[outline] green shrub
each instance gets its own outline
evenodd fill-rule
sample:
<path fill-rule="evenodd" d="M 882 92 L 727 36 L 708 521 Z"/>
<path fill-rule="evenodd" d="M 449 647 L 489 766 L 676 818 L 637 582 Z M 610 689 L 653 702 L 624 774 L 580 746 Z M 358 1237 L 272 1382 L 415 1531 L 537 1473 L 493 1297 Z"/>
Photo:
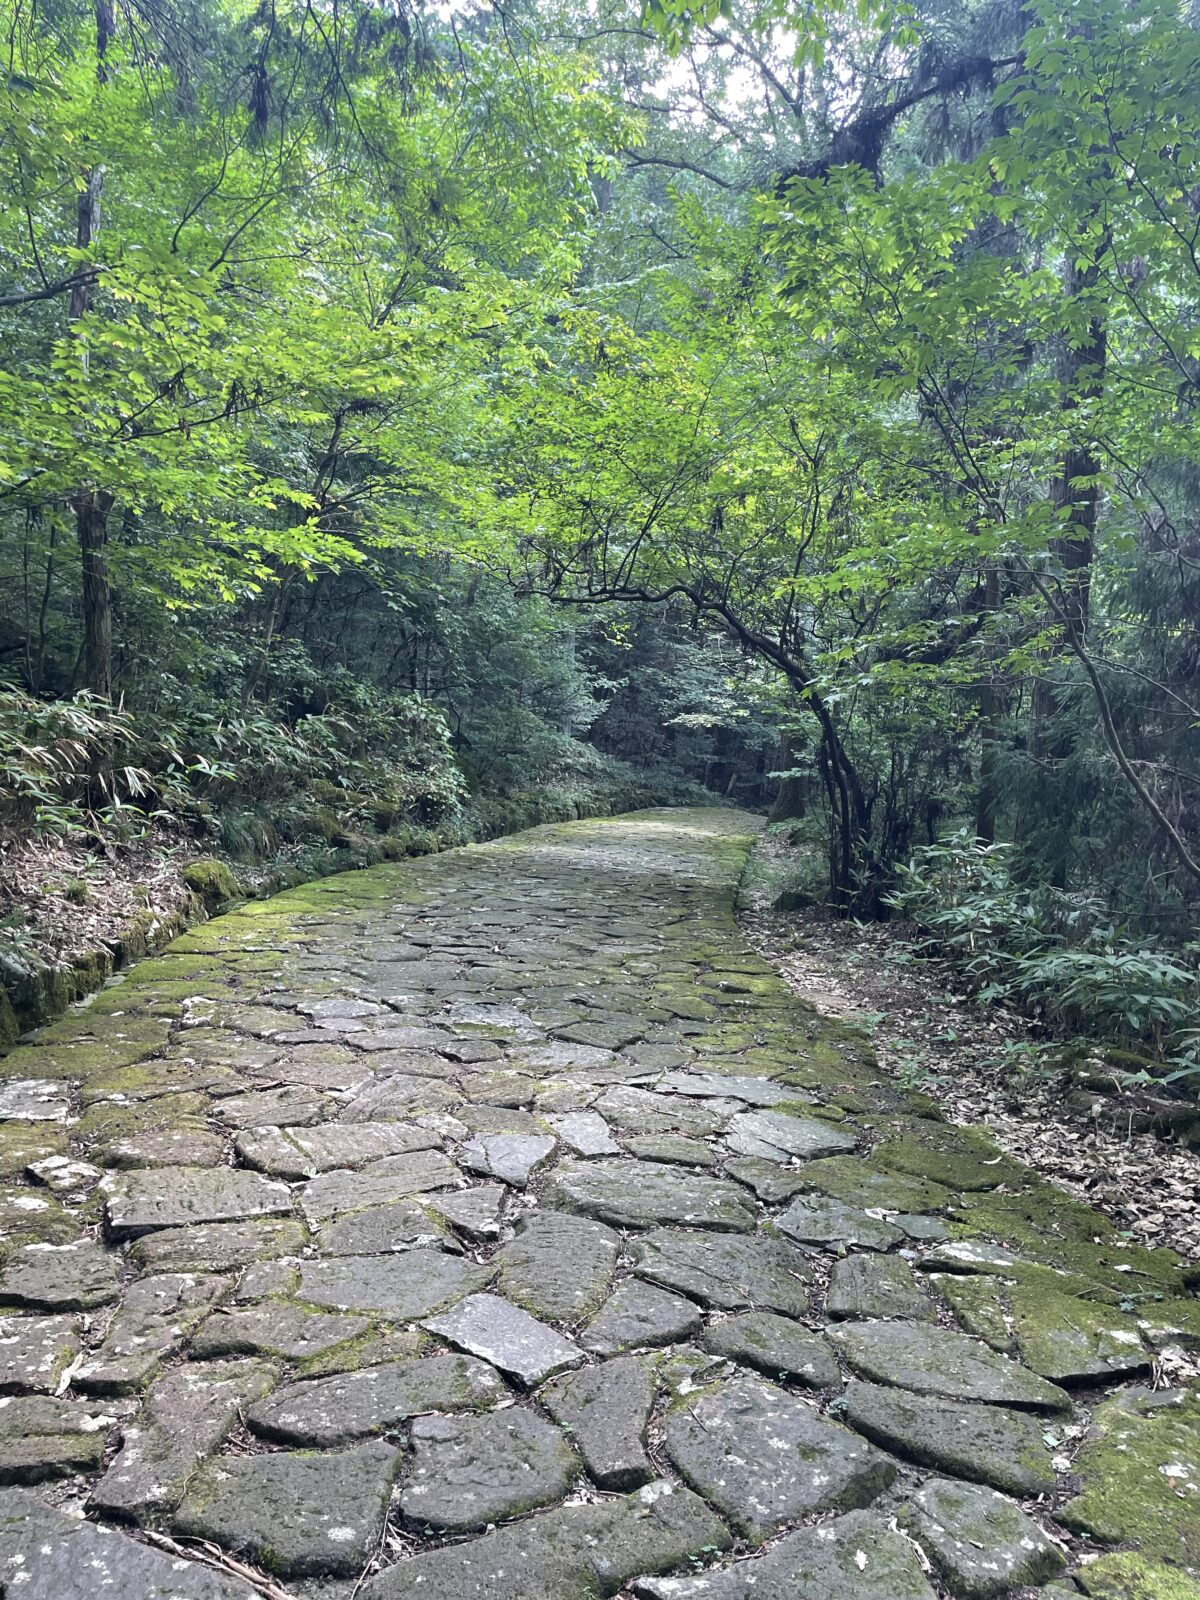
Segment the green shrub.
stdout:
<path fill-rule="evenodd" d="M 1016 881 L 1011 868 L 1011 846 L 985 844 L 961 832 L 945 842 L 920 849 L 902 869 L 888 903 L 928 933 L 927 948 L 952 959 L 966 975 L 981 1000 L 1009 1002 L 1060 1030 L 1131 1045 L 1175 1065 L 1165 1076 L 1175 1078 L 1200 1070 L 1200 973 L 1195 946 L 1176 951 L 1129 939 L 1108 921 L 1098 901 Z"/>

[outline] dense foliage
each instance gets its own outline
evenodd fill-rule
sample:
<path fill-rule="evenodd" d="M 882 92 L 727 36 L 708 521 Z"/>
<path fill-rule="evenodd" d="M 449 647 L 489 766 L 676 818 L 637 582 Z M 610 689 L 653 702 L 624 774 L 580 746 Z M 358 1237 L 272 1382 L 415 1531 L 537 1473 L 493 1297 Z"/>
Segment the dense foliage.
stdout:
<path fill-rule="evenodd" d="M 1001 876 L 994 947 L 1042 966 L 980 981 L 1045 988 L 1066 1021 L 1098 959 L 1126 963 L 1157 951 L 1159 1010 L 1096 1001 L 1117 1034 L 1165 1049 L 1193 999 L 1200 876 L 1200 423 L 1200 22 L 1184 0 L 861 0 L 749 0 L 702 8 L 677 0 L 543 0 L 410 11 L 402 4 L 240 6 L 228 0 L 4 0 L 9 63 L 0 93 L 0 439 L 0 797 L 9 834 L 152 814 L 249 852 L 295 831 L 442 824 L 473 794 L 587 781 L 638 767 L 669 797 L 690 783 L 793 819 L 822 852 L 823 898 L 856 914 L 917 913 L 950 944 L 962 904 L 938 851 Z"/>

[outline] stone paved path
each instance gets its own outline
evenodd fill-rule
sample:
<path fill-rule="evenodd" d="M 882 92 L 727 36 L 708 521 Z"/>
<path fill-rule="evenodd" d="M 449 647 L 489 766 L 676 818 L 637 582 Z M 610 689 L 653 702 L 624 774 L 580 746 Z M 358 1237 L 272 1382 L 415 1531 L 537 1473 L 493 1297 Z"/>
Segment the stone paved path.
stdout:
<path fill-rule="evenodd" d="M 1200 1562 L 1200 1401 L 1151 1384 L 1163 1346 L 1200 1347 L 1200 1304 L 1179 1258 L 1126 1245 L 1105 1220 L 879 1078 L 865 1041 L 822 1022 L 790 995 L 739 936 L 731 902 L 757 824 L 735 813 L 698 810 L 541 829 L 496 844 L 317 883 L 202 926 L 0 1064 L 0 1593 L 15 1600 L 246 1600 L 256 1592 L 331 1600 L 925 1600 L 1015 1593 L 1188 1600 Z"/>

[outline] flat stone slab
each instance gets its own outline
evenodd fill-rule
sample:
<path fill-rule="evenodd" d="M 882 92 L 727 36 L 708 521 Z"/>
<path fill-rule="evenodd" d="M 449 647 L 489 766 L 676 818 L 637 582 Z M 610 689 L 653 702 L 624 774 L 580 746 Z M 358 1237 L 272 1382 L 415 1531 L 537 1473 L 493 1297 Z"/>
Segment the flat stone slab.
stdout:
<path fill-rule="evenodd" d="M 590 1216 L 619 1227 L 652 1227 L 659 1224 L 674 1224 L 723 1231 L 750 1232 L 758 1221 L 751 1203 L 738 1185 L 709 1176 L 684 1173 L 657 1164 L 630 1160 L 601 1159 L 592 1161 L 561 1161 L 546 1184 L 546 1203 Z"/>
<path fill-rule="evenodd" d="M 802 1091 L 773 1083 L 767 1078 L 733 1074 L 727 1075 L 703 1071 L 670 1071 L 659 1083 L 660 1090 L 702 1098 L 723 1098 L 743 1101 L 754 1106 L 767 1107 L 804 1098 Z"/>
<path fill-rule="evenodd" d="M 340 1214 L 317 1230 L 314 1241 L 321 1256 L 365 1255 L 384 1254 L 422 1248 L 457 1247 L 448 1228 L 414 1200 L 402 1199 L 391 1203 Z"/>
<path fill-rule="evenodd" d="M 111 1168 L 213 1167 L 223 1163 L 227 1146 L 227 1138 L 196 1128 L 184 1127 L 162 1129 L 116 1138 L 96 1151 L 96 1157 Z"/>
<path fill-rule="evenodd" d="M 452 1532 L 466 1532 L 562 1500 L 579 1472 L 579 1460 L 561 1429 L 522 1408 L 508 1407 L 477 1417 L 424 1416 L 414 1420 L 410 1433 L 412 1459 L 399 1500 L 401 1511 L 410 1523 Z"/>
<path fill-rule="evenodd" d="M 259 1260 L 301 1253 L 308 1240 L 307 1232 L 299 1222 L 289 1218 L 242 1223 L 222 1223 L 166 1230 L 141 1236 L 130 1247 L 130 1258 L 147 1271 L 229 1271 Z"/>
<path fill-rule="evenodd" d="M 798 1242 L 845 1250 L 852 1246 L 881 1251 L 887 1251 L 902 1241 L 904 1233 L 889 1222 L 837 1200 L 817 1195 L 800 1195 L 774 1222 L 780 1231 Z"/>
<path fill-rule="evenodd" d="M 392 1156 L 361 1171 L 332 1170 L 313 1178 L 298 1191 L 299 1206 L 311 1226 L 327 1221 L 341 1213 L 392 1202 L 431 1190 L 456 1186 L 462 1182 L 460 1170 L 442 1153 L 430 1150 Z"/>
<path fill-rule="evenodd" d="M 700 1138 L 712 1137 L 723 1129 L 731 1117 L 743 1109 L 741 1102 L 716 1099 L 700 1102 L 681 1096 L 661 1093 L 629 1084 L 620 1084 L 607 1088 L 595 1106 L 616 1127 L 633 1134 L 674 1134 Z"/>
<path fill-rule="evenodd" d="M 1072 1575 L 1075 1581 L 1092 1600 L 1200 1600 L 1200 1582 L 1175 1567 L 1169 1567 L 1132 1550 L 1100 1556 Z M 1065 1582 L 1048 1586 L 1039 1592 L 1039 1600 L 1077 1600 L 1079 1590 Z"/>
<path fill-rule="evenodd" d="M 212 1114 L 216 1120 L 231 1128 L 248 1128 L 272 1125 L 289 1126 L 311 1125 L 325 1121 L 336 1114 L 333 1101 L 329 1097 L 310 1087 L 293 1085 L 248 1093 L 223 1099 L 214 1105 Z"/>
<path fill-rule="evenodd" d="M 408 1120 L 423 1115 L 455 1108 L 461 1100 L 461 1092 L 455 1085 L 422 1075 L 395 1073 L 368 1084 L 350 1101 L 341 1114 L 344 1121 Z M 371 1065 L 379 1066 L 379 1057 Z"/>
<path fill-rule="evenodd" d="M 854 1134 L 840 1126 L 814 1118 L 801 1118 L 770 1110 L 744 1112 L 732 1118 L 724 1135 L 729 1148 L 740 1155 L 757 1156 L 782 1162 L 795 1158 L 804 1160 L 847 1153 L 856 1148 L 858 1140 Z"/>
<path fill-rule="evenodd" d="M 234 1138 L 238 1158 L 246 1165 L 275 1177 L 297 1180 L 308 1178 L 333 1169 L 353 1169 L 387 1156 L 440 1147 L 438 1135 L 414 1125 L 397 1122 L 345 1124 L 331 1123 L 308 1128 L 263 1127 L 244 1130 Z"/>
<path fill-rule="evenodd" d="M 594 1483 L 608 1491 L 630 1491 L 652 1480 L 655 1472 L 645 1452 L 645 1432 L 654 1397 L 654 1387 L 646 1361 L 626 1355 L 566 1374 L 550 1383 L 540 1396 L 542 1405 L 570 1434 Z"/>
<path fill-rule="evenodd" d="M 114 1257 L 89 1240 L 80 1240 L 66 1245 L 32 1244 L 14 1251 L 0 1270 L 0 1304 L 59 1311 L 86 1310 L 110 1303 L 119 1297 L 120 1285 Z"/>
<path fill-rule="evenodd" d="M 505 1134 L 535 1137 L 544 1132 L 538 1119 L 530 1111 L 487 1103 L 469 1103 L 454 1107 L 453 1121 L 460 1127 L 459 1138 L 468 1133 L 479 1135 Z"/>
<path fill-rule="evenodd" d="M 81 1324 L 77 1317 L 62 1315 L 0 1317 L 0 1393 L 55 1393 L 62 1375 L 79 1353 Z"/>
<path fill-rule="evenodd" d="M 539 1318 L 573 1323 L 597 1310 L 609 1292 L 620 1247 L 619 1236 L 602 1223 L 567 1213 L 539 1210 L 527 1215 L 514 1239 L 507 1243 L 493 1259 L 499 1271 L 497 1285 L 502 1295 Z"/>
<path fill-rule="evenodd" d="M 610 1355 L 631 1349 L 671 1344 L 688 1338 L 701 1327 L 702 1317 L 698 1307 L 692 1302 L 649 1283 L 629 1278 L 620 1284 L 606 1303 L 580 1334 L 579 1341 L 585 1348 L 599 1355 Z"/>
<path fill-rule="evenodd" d="M 758 1157 L 742 1157 L 726 1161 L 725 1168 L 728 1175 L 753 1190 L 758 1198 L 768 1204 L 778 1204 L 811 1187 L 806 1176 L 806 1166 L 784 1166 L 776 1161 Z"/>
<path fill-rule="evenodd" d="M 469 1072 L 462 1080 L 464 1092 L 470 1099 L 502 1107 L 530 1107 L 540 1087 L 539 1080 L 526 1074 L 507 1069 Z"/>
<path fill-rule="evenodd" d="M 67 1243 L 79 1237 L 80 1225 L 76 1217 L 64 1208 L 58 1199 L 47 1193 L 35 1193 L 27 1186 L 0 1187 L 0 1241 L 7 1250 L 27 1242 Z"/>
<path fill-rule="evenodd" d="M 536 1046 L 524 1047 L 513 1053 L 513 1060 L 519 1065 L 533 1069 L 545 1075 L 569 1071 L 599 1070 L 608 1066 L 615 1060 L 614 1052 L 604 1048 L 558 1040 Z"/>
<path fill-rule="evenodd" d="M 621 1147 L 613 1137 L 608 1124 L 597 1111 L 576 1111 L 547 1116 L 547 1121 L 562 1144 L 576 1156 L 591 1157 L 621 1154 Z"/>
<path fill-rule="evenodd" d="M 351 1019 L 357 1019 L 390 1014 L 384 1006 L 374 1002 L 352 999 L 330 998 L 302 1003 L 297 1008 L 301 1014 L 315 1021 Z"/>
<path fill-rule="evenodd" d="M 921 1270 L 938 1273 L 993 1276 L 1058 1292 L 1084 1295 L 1094 1292 L 1098 1286 L 1090 1277 L 1071 1273 L 1024 1258 L 986 1239 L 958 1238 L 936 1244 L 922 1254 L 917 1264 Z"/>
<path fill-rule="evenodd" d="M 667 1415 L 664 1434 L 668 1454 L 687 1481 L 752 1542 L 759 1543 L 788 1523 L 825 1511 L 857 1509 L 874 1501 L 896 1477 L 896 1466 L 860 1437 L 816 1415 L 811 1406 L 789 1392 L 757 1378 L 739 1377 L 676 1403 Z"/>
<path fill-rule="evenodd" d="M 67 1086 L 60 1080 L 26 1078 L 0 1081 L 0 1121 L 11 1120 L 64 1123 L 69 1119 L 70 1107 L 65 1090 Z"/>
<path fill-rule="evenodd" d="M 470 1353 L 488 1361 L 530 1389 L 556 1374 L 583 1361 L 583 1351 L 572 1341 L 509 1302 L 494 1295 L 474 1294 L 463 1300 L 449 1312 L 423 1322 L 425 1328 Z"/>
<path fill-rule="evenodd" d="M 458 1153 L 459 1162 L 467 1169 L 497 1179 L 518 1189 L 524 1189 L 533 1173 L 549 1160 L 557 1146 L 557 1140 L 551 1135 L 530 1135 L 511 1133 L 493 1133 L 478 1136 L 462 1146 Z"/>
<path fill-rule="evenodd" d="M 198 1358 L 245 1354 L 258 1354 L 302 1361 L 331 1350 L 364 1333 L 372 1326 L 369 1318 L 332 1312 L 314 1311 L 286 1303 L 266 1302 L 243 1309 L 219 1312 L 202 1325 L 192 1342 L 191 1353 Z"/>
<path fill-rule="evenodd" d="M 1133 1542 L 1159 1558 L 1192 1568 L 1200 1566 L 1200 1521 L 1196 1508 L 1200 1500 L 1200 1399 L 1190 1391 L 1134 1388 L 1098 1405 L 1089 1432 L 1073 1461 L 1073 1469 L 1081 1480 L 1081 1491 L 1060 1510 L 1064 1525 L 1108 1543 Z"/>
<path fill-rule="evenodd" d="M 682 1135 L 662 1134 L 658 1135 L 628 1136 L 625 1140 L 625 1147 L 629 1154 L 640 1160 L 712 1169 L 718 1164 L 718 1154 L 711 1146 Z"/>
<path fill-rule="evenodd" d="M 1109 1379 L 1149 1371 L 1152 1356 L 1143 1345 L 1137 1322 L 1109 1306 L 1049 1289 L 1043 1284 L 1008 1283 L 986 1275 L 964 1277 L 933 1273 L 932 1280 L 966 1330 L 986 1340 L 994 1348 L 1019 1355 L 1023 1363 L 1046 1378 L 1065 1384 Z"/>
<path fill-rule="evenodd" d="M 256 1591 L 240 1579 L 218 1572 L 211 1567 L 162 1552 L 129 1537 L 49 1507 L 30 1491 L 14 1489 L 0 1493 L 0 1592 L 20 1594 L 22 1600 L 94 1600 L 103 1595 L 120 1595 L 122 1600 L 257 1600 Z"/>
<path fill-rule="evenodd" d="M 196 1168 L 178 1167 L 153 1170 L 136 1169 L 106 1178 L 105 1226 L 112 1239 L 126 1239 L 160 1229 L 291 1214 L 292 1194 L 285 1184 L 271 1181 L 259 1174 L 224 1168 Z"/>
<path fill-rule="evenodd" d="M 1016 1503 L 992 1489 L 941 1479 L 927 1480 L 900 1515 L 955 1594 L 965 1600 L 987 1600 L 1021 1586 L 1041 1584 L 1060 1573 L 1067 1564 L 1065 1552 Z"/>
<path fill-rule="evenodd" d="M 866 1379 L 923 1394 L 1050 1412 L 1070 1410 L 1071 1402 L 1066 1393 L 1018 1364 L 992 1351 L 986 1344 L 959 1333 L 936 1326 L 901 1322 L 846 1324 L 829 1330 L 829 1336 L 852 1369 Z"/>
<path fill-rule="evenodd" d="M 445 1219 L 451 1226 L 471 1239 L 494 1239 L 499 1237 L 505 1196 L 505 1188 L 498 1184 L 482 1184 L 449 1193 L 429 1195 L 423 1198 L 422 1203 L 427 1210 Z"/>
<path fill-rule="evenodd" d="M 311 1304 L 339 1311 L 368 1312 L 395 1321 L 418 1320 L 486 1286 L 495 1271 L 489 1266 L 480 1266 L 440 1250 L 418 1248 L 387 1256 L 340 1257 L 301 1263 L 298 1299 Z"/>
<path fill-rule="evenodd" d="M 826 1307 L 829 1316 L 837 1320 L 880 1319 L 936 1322 L 936 1310 L 932 1301 L 920 1288 L 911 1268 L 901 1257 L 884 1255 L 851 1255 L 835 1263 L 830 1278 Z"/>
<path fill-rule="evenodd" d="M 341 1452 L 271 1454 L 220 1458 L 200 1467 L 171 1523 L 183 1535 L 212 1541 L 259 1562 L 283 1576 L 358 1576 L 376 1547 L 386 1515 L 397 1458 L 395 1446 L 375 1440 Z"/>
<path fill-rule="evenodd" d="M 638 1019 L 631 1017 L 620 1019 L 605 1015 L 594 1021 L 590 1020 L 555 1029 L 555 1036 L 564 1041 L 617 1051 L 641 1038 L 645 1031 L 645 1024 Z"/>
<path fill-rule="evenodd" d="M 852 1380 L 844 1393 L 838 1416 L 878 1445 L 920 1465 L 993 1486 L 1021 1497 L 1032 1497 L 1054 1487 L 1057 1478 L 1044 1437 L 1044 1425 L 1028 1413 L 997 1406 L 954 1401 Z"/>
<path fill-rule="evenodd" d="M 915 1551 L 907 1540 L 889 1528 L 883 1518 L 860 1510 L 843 1517 L 788 1536 L 763 1555 L 695 1576 L 646 1579 L 634 1582 L 633 1593 L 643 1600 L 803 1600 L 904 1600 L 934 1600 L 934 1593 L 925 1578 Z"/>
<path fill-rule="evenodd" d="M 783 1375 L 813 1388 L 825 1388 L 841 1383 L 841 1374 L 831 1349 L 824 1339 L 786 1317 L 769 1312 L 750 1312 L 708 1325 L 701 1340 L 704 1348 L 716 1355 L 737 1361 L 773 1376 Z"/>
<path fill-rule="evenodd" d="M 980 1130 L 911 1117 L 902 1127 L 899 1137 L 876 1146 L 872 1156 L 874 1164 L 941 1184 L 953 1191 L 984 1191 L 997 1188 L 1021 1167 L 1009 1158 Z"/>
<path fill-rule="evenodd" d="M 808 1306 L 805 1284 L 811 1270 L 802 1254 L 783 1241 L 764 1236 L 748 1238 L 675 1229 L 655 1230 L 632 1243 L 636 1275 L 710 1305 L 724 1309 L 759 1307 L 793 1316 L 804 1316 Z"/>
<path fill-rule="evenodd" d="M 806 1164 L 799 1173 L 804 1188 L 818 1191 L 860 1209 L 910 1213 L 936 1212 L 948 1206 L 956 1197 L 952 1191 L 925 1178 L 877 1169 L 865 1160 L 849 1156 L 835 1156 Z"/>
<path fill-rule="evenodd" d="M 141 1521 L 175 1508 L 196 1466 L 217 1448 L 230 1431 L 242 1408 L 269 1392 L 277 1379 L 274 1370 L 261 1363 L 245 1361 L 224 1363 L 190 1363 L 168 1372 L 154 1384 L 137 1419 L 122 1428 L 122 1447 L 89 1498 L 91 1505 L 100 1511 Z"/>
<path fill-rule="evenodd" d="M 469 1356 L 449 1353 L 433 1357 L 380 1364 L 333 1376 L 287 1385 L 249 1410 L 248 1424 L 262 1436 L 287 1443 L 318 1447 L 342 1444 L 391 1430 L 408 1419 L 425 1413 L 482 1409 L 495 1405 L 507 1394 L 500 1376 L 491 1365 Z"/>
<path fill-rule="evenodd" d="M 432 1550 L 392 1565 L 362 1587 L 362 1600 L 536 1600 L 597 1600 L 598 1595 L 612 1595 L 629 1579 L 639 1574 L 667 1571 L 698 1555 L 729 1546 L 729 1532 L 696 1494 L 661 1479 L 626 1497 L 567 1506 L 539 1513 L 478 1538 Z"/>
<path fill-rule="evenodd" d="M 75 1375 L 74 1383 L 85 1391 L 116 1394 L 130 1393 L 142 1386 L 166 1358 L 175 1352 L 229 1290 L 229 1282 L 220 1276 L 199 1274 L 164 1274 L 143 1278 L 132 1284 L 109 1322 L 101 1345 L 89 1354 Z"/>
<path fill-rule="evenodd" d="M 56 1194 L 81 1198 L 92 1189 L 103 1175 L 101 1169 L 87 1162 L 73 1159 L 56 1153 L 31 1162 L 25 1167 L 26 1175 Z"/>
<path fill-rule="evenodd" d="M 108 1435 L 117 1421 L 100 1406 L 39 1395 L 0 1397 L 0 1485 L 29 1484 L 52 1478 L 95 1470 L 101 1464 Z M 4 1560 L 0 1554 L 0 1573 Z"/>

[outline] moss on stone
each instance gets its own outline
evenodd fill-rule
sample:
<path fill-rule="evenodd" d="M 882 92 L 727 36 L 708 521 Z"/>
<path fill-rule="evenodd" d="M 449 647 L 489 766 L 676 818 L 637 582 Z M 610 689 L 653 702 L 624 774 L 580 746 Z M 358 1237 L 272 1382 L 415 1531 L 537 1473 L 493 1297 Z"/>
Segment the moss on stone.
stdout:
<path fill-rule="evenodd" d="M 210 1103 L 206 1094 L 184 1091 L 128 1105 L 102 1101 L 84 1108 L 75 1129 L 76 1135 L 86 1147 L 140 1134 L 155 1133 L 173 1129 L 203 1131 L 207 1129 L 206 1116 Z"/>
<path fill-rule="evenodd" d="M 410 1359 L 424 1352 L 433 1342 L 425 1335 L 409 1330 L 382 1330 L 372 1327 L 365 1331 L 297 1363 L 297 1374 L 305 1378 L 315 1378 L 353 1372 L 392 1361 Z M 312 1308 L 321 1311 L 325 1308 Z"/>
<path fill-rule="evenodd" d="M 1200 1302 L 1194 1298 L 1162 1296 L 1129 1301 L 1131 1313 L 1149 1342 L 1157 1347 L 1176 1345 L 1191 1351 L 1200 1350 Z"/>
<path fill-rule="evenodd" d="M 1131 1390 L 1100 1405 L 1094 1414 L 1092 1427 L 1073 1464 L 1082 1482 L 1082 1491 L 1065 1505 L 1060 1515 L 1065 1525 L 1108 1543 L 1130 1542 L 1135 1548 L 1184 1565 L 1200 1566 L 1200 1396 L 1180 1391 Z"/>
<path fill-rule="evenodd" d="M 227 864 L 213 858 L 203 858 L 186 864 L 182 874 L 185 884 L 199 896 L 205 908 L 211 914 L 227 903 L 239 898 L 239 887 L 235 876 Z"/>
<path fill-rule="evenodd" d="M 52 1124 L 20 1121 L 0 1122 L 0 1179 L 19 1178 L 28 1164 L 49 1156 L 66 1154 L 67 1149 L 66 1132 Z"/>
<path fill-rule="evenodd" d="M 862 1209 L 881 1209 L 904 1213 L 926 1214 L 941 1211 L 952 1197 L 950 1191 L 929 1180 L 879 1169 L 870 1162 L 854 1156 L 835 1156 L 804 1163 L 798 1174 L 808 1187 Z"/>
<path fill-rule="evenodd" d="M 33 1243 L 62 1244 L 76 1240 L 82 1231 L 80 1221 L 75 1215 L 68 1213 L 48 1191 L 6 1186 L 0 1188 L 0 1258 L 20 1246 Z"/>
<path fill-rule="evenodd" d="M 0 1064 L 0 1078 L 36 1078 L 81 1080 L 146 1059 L 165 1045 L 170 1033 L 167 1019 L 110 1015 L 93 1018 L 89 1012 L 76 1013 L 43 1031 L 35 1043 L 15 1048 Z"/>
<path fill-rule="evenodd" d="M 1077 1297 L 1042 1283 L 1012 1282 L 995 1276 L 979 1275 L 967 1278 L 950 1278 L 940 1274 L 934 1280 L 963 1326 L 999 1350 L 1018 1355 L 1027 1367 L 1054 1382 L 1067 1383 L 1132 1375 L 1150 1368 L 1150 1356 L 1142 1344 L 1136 1323 L 1113 1306 Z"/>
<path fill-rule="evenodd" d="M 8 995 L 4 989 L 0 987 L 0 1048 L 13 1044 L 20 1035 L 21 1026 Z"/>
<path fill-rule="evenodd" d="M 966 1194 L 954 1213 L 963 1226 L 958 1234 L 987 1235 L 1027 1259 L 1076 1273 L 1121 1294 L 1143 1294 L 1151 1290 L 1179 1297 L 1196 1277 L 1197 1264 L 1186 1262 L 1172 1251 L 1134 1246 L 1119 1236 L 1111 1220 L 1023 1168 L 1016 1167 L 1017 1179 L 1024 1179 L 1024 1193 Z"/>
<path fill-rule="evenodd" d="M 1102 1556 L 1081 1568 L 1075 1576 L 1084 1593 L 1096 1600 L 1200 1600 L 1200 1583 L 1186 1573 L 1131 1551 Z"/>
<path fill-rule="evenodd" d="M 1013 1175 L 1024 1171 L 979 1130 L 909 1118 L 895 1120 L 894 1127 L 898 1137 L 883 1140 L 872 1156 L 876 1165 L 932 1180 L 956 1191 L 981 1191 L 995 1188 Z"/>
<path fill-rule="evenodd" d="M 71 964 L 75 979 L 76 994 L 82 996 L 94 992 L 111 976 L 114 964 L 111 953 L 107 950 L 95 950 L 77 956 Z"/>

